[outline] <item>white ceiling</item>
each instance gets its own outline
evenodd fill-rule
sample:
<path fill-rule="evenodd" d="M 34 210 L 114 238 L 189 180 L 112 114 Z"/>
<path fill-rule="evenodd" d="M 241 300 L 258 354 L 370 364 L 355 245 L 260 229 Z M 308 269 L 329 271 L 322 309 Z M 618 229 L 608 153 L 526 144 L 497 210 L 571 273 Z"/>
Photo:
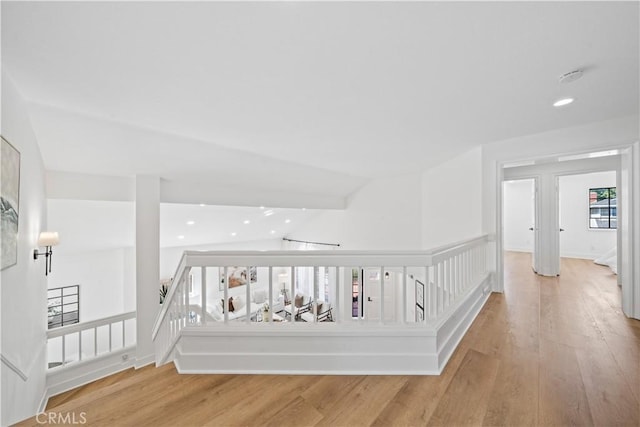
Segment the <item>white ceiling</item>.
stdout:
<path fill-rule="evenodd" d="M 638 114 L 639 10 L 637 2 L 227 2 L 17 2 L 2 2 L 2 65 L 27 100 L 46 167 L 50 170 L 128 176 L 152 172 L 168 180 L 209 181 L 213 185 L 345 197 L 373 177 L 422 170 L 482 143 L 631 114 Z M 578 68 L 585 70 L 584 78 L 568 85 L 558 84 L 559 75 Z M 575 104 L 559 109 L 550 107 L 553 101 L 566 94 L 576 98 Z"/>
<path fill-rule="evenodd" d="M 2 2 L 2 67 L 26 99 L 47 170 L 121 176 L 155 174 L 170 182 L 198 183 L 203 190 L 232 189 L 246 196 L 246 204 L 261 204 L 267 194 L 290 194 L 290 207 L 303 195 L 320 199 L 345 198 L 372 178 L 424 170 L 481 143 L 639 113 L 639 2 L 99 2 Z M 283 236 L 317 212 L 280 208 L 274 216 L 264 217 L 258 207 L 249 208 L 162 204 L 161 246 L 191 246 L 213 242 L 246 241 Z M 96 250 L 133 245 L 133 205 L 129 203 L 49 200 L 49 228 L 59 231 L 64 243 L 58 251 Z M 568 85 L 558 83 L 559 75 L 575 69 L 585 70 L 584 78 Z M 552 108 L 551 103 L 566 95 L 577 100 L 565 108 Z"/>
<path fill-rule="evenodd" d="M 160 247 L 191 247 L 200 245 L 248 242 L 270 239 L 280 239 L 319 212 L 312 209 L 297 209 L 225 206 L 209 206 L 170 204 L 162 203 L 160 209 Z M 118 249 L 135 246 L 135 207 L 133 202 L 117 202 L 49 199 L 48 204 L 48 228 L 59 233 L 62 242 L 55 252 L 62 255 L 75 254 L 81 252 Z M 268 217 L 264 214 L 269 211 L 273 212 Z M 186 224 L 191 220 L 195 224 Z M 251 222 L 245 224 L 245 219 Z"/>

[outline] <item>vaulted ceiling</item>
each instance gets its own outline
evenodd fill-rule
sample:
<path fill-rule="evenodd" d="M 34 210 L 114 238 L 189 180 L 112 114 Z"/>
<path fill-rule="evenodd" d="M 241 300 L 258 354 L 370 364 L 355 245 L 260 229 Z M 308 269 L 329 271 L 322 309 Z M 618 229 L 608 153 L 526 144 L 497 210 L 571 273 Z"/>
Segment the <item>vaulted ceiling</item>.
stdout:
<path fill-rule="evenodd" d="M 482 143 L 638 113 L 639 15 L 638 2 L 220 2 L 2 2 L 2 66 L 27 100 L 46 167 L 50 170 L 111 175 L 157 174 L 171 181 L 202 182 L 252 191 L 272 191 L 343 198 L 372 178 L 422 170 Z M 568 85 L 558 83 L 559 75 L 575 69 L 584 70 L 584 78 Z M 577 99 L 570 107 L 552 108 L 552 102 L 567 94 Z"/>

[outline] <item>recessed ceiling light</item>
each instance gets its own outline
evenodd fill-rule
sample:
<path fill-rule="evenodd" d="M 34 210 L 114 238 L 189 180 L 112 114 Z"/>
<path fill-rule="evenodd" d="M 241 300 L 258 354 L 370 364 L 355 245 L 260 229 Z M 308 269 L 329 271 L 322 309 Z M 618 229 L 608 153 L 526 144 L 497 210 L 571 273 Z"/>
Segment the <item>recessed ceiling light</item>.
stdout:
<path fill-rule="evenodd" d="M 265 209 L 265 206 L 260 206 L 260 209 L 263 210 Z"/>
<path fill-rule="evenodd" d="M 559 107 L 567 105 L 572 103 L 575 100 L 572 98 L 564 98 L 556 101 L 553 105 L 555 107 Z"/>
<path fill-rule="evenodd" d="M 177 238 L 182 240 L 183 239 L 186 237 L 183 235 L 178 235 Z"/>
<path fill-rule="evenodd" d="M 304 207 L 301 209 L 304 211 L 306 211 L 306 208 Z"/>
<path fill-rule="evenodd" d="M 238 234 L 235 232 L 230 233 L 231 236 L 235 236 Z"/>
<path fill-rule="evenodd" d="M 191 220 L 190 220 L 185 223 L 188 225 L 194 225 L 195 223 L 195 221 Z"/>
<path fill-rule="evenodd" d="M 245 224 L 249 224 L 250 222 L 250 220 L 244 220 L 243 223 Z"/>
<path fill-rule="evenodd" d="M 292 221 L 290 219 L 286 219 L 285 222 L 285 223 L 289 223 Z"/>
<path fill-rule="evenodd" d="M 201 207 L 204 207 L 206 205 L 202 203 L 198 205 Z"/>
<path fill-rule="evenodd" d="M 271 210 L 267 210 L 263 212 L 264 216 L 270 216 L 274 214 L 274 211 L 270 209 Z"/>
<path fill-rule="evenodd" d="M 270 234 L 274 234 L 277 232 L 275 230 L 271 230 L 270 233 Z"/>

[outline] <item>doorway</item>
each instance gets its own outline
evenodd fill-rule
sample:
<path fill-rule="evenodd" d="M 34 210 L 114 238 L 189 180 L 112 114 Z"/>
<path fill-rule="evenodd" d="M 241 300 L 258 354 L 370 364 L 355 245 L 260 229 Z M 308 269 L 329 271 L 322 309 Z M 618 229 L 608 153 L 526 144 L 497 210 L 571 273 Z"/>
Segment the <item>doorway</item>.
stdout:
<path fill-rule="evenodd" d="M 536 190 L 536 181 L 532 178 L 525 179 L 509 180 L 503 182 L 503 227 L 504 251 L 524 252 L 532 254 L 532 270 L 537 271 L 535 252 L 536 244 L 536 202 L 535 198 Z"/>
<path fill-rule="evenodd" d="M 560 226 L 562 231 L 560 235 L 560 255 L 564 258 L 575 258 L 593 260 L 602 265 L 611 265 L 612 272 L 617 272 L 617 225 L 618 221 L 617 208 L 617 172 L 613 170 L 583 174 L 573 174 L 559 177 L 559 196 Z"/>

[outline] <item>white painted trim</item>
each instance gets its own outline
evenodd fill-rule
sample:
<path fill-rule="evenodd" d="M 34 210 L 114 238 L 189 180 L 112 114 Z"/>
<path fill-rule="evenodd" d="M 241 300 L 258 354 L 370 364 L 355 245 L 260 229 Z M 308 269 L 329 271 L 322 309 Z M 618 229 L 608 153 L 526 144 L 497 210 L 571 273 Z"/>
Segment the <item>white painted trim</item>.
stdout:
<path fill-rule="evenodd" d="M 628 187 L 628 195 L 627 208 L 622 200 L 619 210 L 619 215 L 622 220 L 628 214 L 628 235 L 618 239 L 624 241 L 619 246 L 622 250 L 619 258 L 625 257 L 620 262 L 618 282 L 621 283 L 623 293 L 622 310 L 627 317 L 640 319 L 640 185 L 640 141 L 635 141 L 611 146 L 595 146 L 585 152 L 594 152 L 615 149 L 619 149 L 622 155 L 616 156 L 618 175 L 623 174 L 621 179 L 622 187 Z M 502 291 L 504 287 L 504 238 L 502 228 L 502 220 L 503 198 L 502 186 L 505 179 L 504 165 L 517 160 L 534 160 L 547 158 L 541 155 L 537 157 L 496 161 L 494 165 L 496 169 L 496 194 L 495 207 L 496 211 L 495 220 L 496 238 L 495 257 L 496 279 L 494 290 Z M 541 165 L 541 167 L 551 170 L 559 175 L 595 172 L 600 171 L 604 168 L 611 170 L 610 165 L 596 166 L 597 159 L 593 159 L 583 171 L 573 164 L 568 168 L 562 169 L 563 165 Z M 508 180 L 516 177 L 531 178 L 534 168 L 533 167 L 511 168 Z M 584 154 L 585 150 L 576 152 L 566 152 L 561 155 L 571 155 Z M 627 175 L 625 179 L 625 166 Z M 624 213 L 623 209 L 629 209 Z"/>
<path fill-rule="evenodd" d="M 448 323 L 454 323 L 452 330 L 440 345 L 440 332 L 447 329 L 443 327 L 438 329 L 439 334 L 438 341 L 438 374 L 442 373 L 446 365 L 466 333 L 484 306 L 490 295 L 491 283 L 491 277 L 487 276 L 461 303 L 447 320 Z"/>
<path fill-rule="evenodd" d="M 50 369 L 47 374 L 47 399 L 53 396 L 78 387 L 124 370 L 133 367 L 136 346 L 130 346 L 94 358 Z M 122 356 L 126 354 L 129 356 L 126 360 L 122 360 Z"/>
<path fill-rule="evenodd" d="M 175 349 L 174 363 L 179 373 L 198 374 L 292 374 L 317 375 L 439 375 L 488 298 L 491 285 L 491 275 L 487 275 L 458 300 L 437 324 L 388 324 L 356 322 L 349 324 L 318 323 L 313 325 L 290 323 L 274 325 L 269 324 L 243 323 L 202 327 L 187 327 L 181 330 Z M 222 341 L 226 343 L 224 347 L 217 345 Z"/>
<path fill-rule="evenodd" d="M 26 382 L 28 379 L 28 375 L 24 372 L 14 363 L 7 358 L 4 354 L 0 354 L 0 359 L 5 365 L 6 366 L 17 375 L 24 381 Z"/>
<path fill-rule="evenodd" d="M 135 369 L 139 369 L 151 364 L 155 363 L 155 354 L 151 354 L 143 357 L 142 358 L 136 357 L 134 364 Z"/>

